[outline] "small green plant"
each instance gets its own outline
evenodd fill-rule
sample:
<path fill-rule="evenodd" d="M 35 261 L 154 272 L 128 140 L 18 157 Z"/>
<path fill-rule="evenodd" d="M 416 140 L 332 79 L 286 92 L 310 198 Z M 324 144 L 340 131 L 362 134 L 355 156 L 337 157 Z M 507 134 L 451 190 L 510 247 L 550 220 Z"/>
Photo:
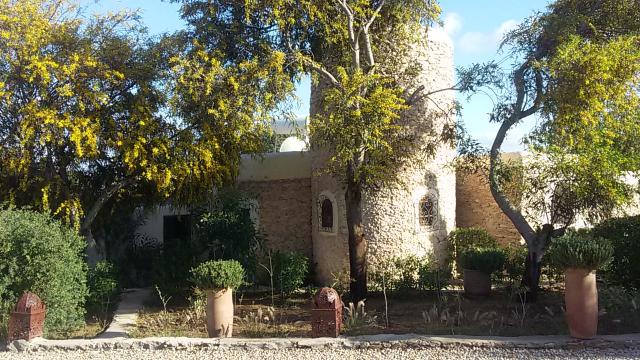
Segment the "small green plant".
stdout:
<path fill-rule="evenodd" d="M 506 248 L 506 253 L 505 270 L 507 279 L 509 283 L 513 285 L 517 283 L 525 270 L 525 265 L 528 252 L 526 246 L 514 245 Z"/>
<path fill-rule="evenodd" d="M 288 296 L 302 286 L 309 270 L 309 259 L 305 256 L 299 253 L 292 252 L 290 253 L 277 253 L 274 257 L 274 272 L 278 288 L 283 296 Z"/>
<path fill-rule="evenodd" d="M 168 304 L 172 297 L 170 296 L 164 295 L 159 287 L 156 285 L 155 287 L 157 295 L 161 302 L 163 307 L 163 313 L 165 316 L 168 312 Z"/>
<path fill-rule="evenodd" d="M 446 288 L 451 282 L 452 274 L 450 269 L 442 269 L 432 262 L 425 262 L 420 266 L 419 273 L 419 285 L 421 289 L 426 290 L 437 291 L 439 292 Z"/>
<path fill-rule="evenodd" d="M 262 263 L 258 263 L 260 267 L 262 267 L 268 273 L 270 282 L 271 298 L 271 307 L 275 306 L 274 281 L 274 274 L 273 259 L 271 251 L 269 250 L 267 254 L 267 257 L 269 261 L 268 267 Z"/>
<path fill-rule="evenodd" d="M 575 268 L 593 271 L 602 268 L 608 264 L 612 259 L 613 249 L 610 243 L 604 239 L 581 235 L 574 233 L 569 233 L 554 240 L 551 245 L 549 251 L 549 256 L 552 264 L 561 269 Z"/>
<path fill-rule="evenodd" d="M 206 307 L 207 301 L 206 296 L 206 292 L 198 288 L 194 288 L 192 294 L 189 299 L 189 306 L 195 320 L 198 321 L 201 319 L 205 318 L 206 312 Z"/>
<path fill-rule="evenodd" d="M 339 293 L 342 298 L 349 291 L 350 285 L 352 280 L 348 269 L 344 269 L 337 272 L 332 272 L 332 280 L 331 287 Z"/>
<path fill-rule="evenodd" d="M 460 264 L 462 269 L 471 270 L 477 270 L 489 275 L 503 268 L 506 258 L 504 251 L 497 249 L 479 249 L 467 250 L 460 254 Z"/>
<path fill-rule="evenodd" d="M 412 255 L 394 258 L 394 262 L 396 273 L 396 280 L 394 285 L 395 291 L 402 291 L 417 290 L 419 287 L 419 270 L 423 264 L 427 263 L 427 260 Z"/>
<path fill-rule="evenodd" d="M 365 309 L 365 301 L 361 300 L 355 305 L 351 301 L 349 305 L 344 307 L 345 311 L 345 319 L 344 324 L 346 332 L 352 333 L 356 332 L 367 326 L 372 326 L 377 324 L 377 316 L 372 314 L 367 313 Z"/>
<path fill-rule="evenodd" d="M 199 288 L 204 290 L 215 289 L 224 289 L 228 288 L 237 289 L 244 284 L 245 272 L 241 264 L 235 260 L 209 260 L 191 269 L 191 281 Z"/>
<path fill-rule="evenodd" d="M 89 269 L 87 282 L 89 293 L 86 304 L 88 312 L 101 317 L 105 317 L 111 306 L 114 302 L 120 289 L 117 277 L 117 271 L 115 267 L 112 263 L 105 261 L 99 261 L 94 267 Z"/>

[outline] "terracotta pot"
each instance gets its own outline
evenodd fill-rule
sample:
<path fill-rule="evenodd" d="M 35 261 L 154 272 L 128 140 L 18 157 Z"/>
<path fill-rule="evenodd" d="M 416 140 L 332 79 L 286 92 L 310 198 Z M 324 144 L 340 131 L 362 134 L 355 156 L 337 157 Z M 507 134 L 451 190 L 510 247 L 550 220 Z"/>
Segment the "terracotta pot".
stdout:
<path fill-rule="evenodd" d="M 206 317 L 207 315 L 207 331 L 209 337 L 232 337 L 234 314 L 234 308 L 232 294 L 232 288 L 217 290 L 209 290 L 206 292 L 207 296 Z"/>
<path fill-rule="evenodd" d="M 583 269 L 567 269 L 565 272 L 565 295 L 566 317 L 571 336 L 580 339 L 589 339 L 594 337 L 597 333 L 598 317 L 598 297 L 595 272 L 591 272 Z"/>
<path fill-rule="evenodd" d="M 475 296 L 489 296 L 491 289 L 491 280 L 490 275 L 480 271 L 464 269 L 463 272 L 463 282 L 464 290 L 466 295 Z"/>

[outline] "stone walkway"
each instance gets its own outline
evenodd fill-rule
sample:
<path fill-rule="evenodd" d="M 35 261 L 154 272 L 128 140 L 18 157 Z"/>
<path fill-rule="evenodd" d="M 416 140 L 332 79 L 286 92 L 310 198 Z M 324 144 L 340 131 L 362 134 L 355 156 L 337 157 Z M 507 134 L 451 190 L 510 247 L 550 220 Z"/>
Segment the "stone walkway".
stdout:
<path fill-rule="evenodd" d="M 109 327 L 101 334 L 97 336 L 97 339 L 110 339 L 128 337 L 128 333 L 131 328 L 135 327 L 138 317 L 139 312 L 143 307 L 144 303 L 151 298 L 153 291 L 149 288 L 136 288 L 132 289 L 127 289 L 123 291 L 120 302 Z"/>

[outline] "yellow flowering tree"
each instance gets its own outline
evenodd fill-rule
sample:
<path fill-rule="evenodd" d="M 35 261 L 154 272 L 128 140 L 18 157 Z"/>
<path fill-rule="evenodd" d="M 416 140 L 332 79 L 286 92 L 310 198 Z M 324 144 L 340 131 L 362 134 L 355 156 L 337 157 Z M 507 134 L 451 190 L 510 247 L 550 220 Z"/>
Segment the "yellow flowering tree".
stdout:
<path fill-rule="evenodd" d="M 115 198 L 136 195 L 194 197 L 208 192 L 212 187 L 232 180 L 237 170 L 240 152 L 258 150 L 265 127 L 255 114 L 269 114 L 274 99 L 257 98 L 247 91 L 247 83 L 256 83 L 268 70 L 249 61 L 230 67 L 209 54 L 198 52 L 195 44 L 186 55 L 180 38 L 166 37 L 157 42 L 151 42 L 137 22 L 136 13 L 122 13 L 91 17 L 84 16 L 73 3 L 65 0 L 0 0 L 0 190 L 0 198 L 18 205 L 28 205 L 56 214 L 87 237 L 89 258 L 94 260 L 99 252 L 92 235 L 92 225 L 102 209 Z M 268 60 L 272 65 L 283 61 L 277 54 Z"/>
<path fill-rule="evenodd" d="M 310 74 L 315 82 L 323 89 L 322 108 L 313 116 L 310 129 L 313 145 L 332 154 L 327 169 L 344 183 L 349 240 L 351 294 L 356 299 L 364 299 L 367 289 L 367 242 L 364 236 L 362 198 L 364 191 L 395 180 L 396 169 L 403 160 L 413 137 L 401 127 L 401 115 L 420 99 L 430 96 L 423 89 L 412 82 L 420 66 L 405 63 L 415 41 L 424 36 L 424 28 L 438 19 L 440 8 L 435 0 L 231 0 L 172 0 L 182 4 L 182 16 L 190 26 L 188 34 L 210 52 L 219 54 L 223 61 L 234 64 L 249 61 L 256 61 L 268 64 L 271 57 L 284 55 L 282 75 L 287 74 L 294 80 L 305 74 Z"/>

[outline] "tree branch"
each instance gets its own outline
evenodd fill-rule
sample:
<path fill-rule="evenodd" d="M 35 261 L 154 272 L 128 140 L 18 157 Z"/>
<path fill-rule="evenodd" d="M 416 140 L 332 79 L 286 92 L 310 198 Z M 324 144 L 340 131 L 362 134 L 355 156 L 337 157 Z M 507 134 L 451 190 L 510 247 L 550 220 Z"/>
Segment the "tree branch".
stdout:
<path fill-rule="evenodd" d="M 527 243 L 532 243 L 536 239 L 536 234 L 532 227 L 521 213 L 510 201 L 500 187 L 497 172 L 497 167 L 500 161 L 500 150 L 508 131 L 522 119 L 534 113 L 539 109 L 541 89 L 542 83 L 537 80 L 542 78 L 536 73 L 536 79 L 537 95 L 532 106 L 525 110 L 522 109 L 526 93 L 525 88 L 525 76 L 530 64 L 527 60 L 519 69 L 515 71 L 513 81 L 517 92 L 516 100 L 513 106 L 513 111 L 502 123 L 497 133 L 490 152 L 490 171 L 489 175 L 490 187 L 491 192 L 496 202 L 505 215 L 509 218 L 518 231 L 523 237 Z"/>
<path fill-rule="evenodd" d="M 345 0 L 337 0 L 338 3 L 347 17 L 347 23 L 349 38 L 352 54 L 354 70 L 360 70 L 360 56 L 359 37 L 359 32 L 357 37 L 355 32 L 354 17 L 354 13 L 350 8 Z"/>
<path fill-rule="evenodd" d="M 367 72 L 370 73 L 374 70 L 375 66 L 375 60 L 372 48 L 370 37 L 369 29 L 379 14 L 381 10 L 385 3 L 385 1 L 381 1 L 381 2 L 374 12 L 370 19 L 366 22 L 362 28 L 362 30 L 364 37 L 364 45 L 365 53 L 367 57 L 367 63 L 368 67 Z"/>
<path fill-rule="evenodd" d="M 104 205 L 120 190 L 134 181 L 131 179 L 124 179 L 120 181 L 113 184 L 98 198 L 84 218 L 80 229 L 81 233 L 83 233 L 90 229 L 93 222 Z"/>

